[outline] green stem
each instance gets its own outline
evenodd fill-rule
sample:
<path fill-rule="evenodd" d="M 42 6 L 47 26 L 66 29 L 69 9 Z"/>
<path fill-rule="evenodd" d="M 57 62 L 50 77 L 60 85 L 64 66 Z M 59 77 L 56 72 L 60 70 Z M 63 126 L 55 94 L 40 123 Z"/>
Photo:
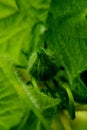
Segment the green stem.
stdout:
<path fill-rule="evenodd" d="M 69 99 L 68 111 L 71 117 L 71 119 L 74 119 L 75 117 L 75 108 L 74 99 L 72 93 L 68 84 L 67 83 L 63 83 L 62 86 L 66 91 Z"/>

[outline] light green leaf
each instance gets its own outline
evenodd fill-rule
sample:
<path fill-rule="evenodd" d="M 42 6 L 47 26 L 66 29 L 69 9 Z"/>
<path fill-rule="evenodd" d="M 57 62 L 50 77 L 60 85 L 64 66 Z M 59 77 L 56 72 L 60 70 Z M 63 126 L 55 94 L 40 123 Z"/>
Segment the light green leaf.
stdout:
<path fill-rule="evenodd" d="M 22 99 L 15 88 L 15 86 L 18 87 L 20 87 L 20 84 L 19 86 L 13 81 L 11 77 L 9 77 L 10 73 L 9 75 L 7 74 L 6 76 L 6 69 L 5 69 L 3 64 L 6 63 L 2 61 L 4 61 L 4 58 L 2 57 L 0 57 L 0 129 L 3 130 L 9 130 L 13 127 L 19 124 L 23 117 L 24 118 L 25 118 L 29 111 L 29 109 L 26 104 L 24 100 L 22 100 Z M 8 69 L 10 68 L 10 62 L 9 64 L 8 67 L 9 65 Z M 11 71 L 11 70 L 7 70 L 10 71 Z"/>
<path fill-rule="evenodd" d="M 6 104 L 7 105 L 7 107 L 5 105 L 4 108 L 3 108 L 3 106 L 1 107 L 1 115 L 3 113 L 3 109 L 6 112 L 9 111 L 10 114 L 8 115 L 8 112 L 7 115 L 6 114 L 4 115 L 5 117 L 4 117 L 5 119 L 3 120 L 3 114 L 1 119 L 2 119 L 3 123 L 5 123 L 9 128 L 18 124 L 18 123 L 20 123 L 22 117 L 25 116 L 26 119 L 27 114 L 26 113 L 29 113 L 29 110 L 32 110 L 33 112 L 39 120 L 41 120 L 42 123 L 42 122 L 45 128 L 48 130 L 49 129 L 50 130 L 50 128 L 47 123 L 46 120 L 44 118 L 41 114 L 43 112 L 43 110 L 47 109 L 47 108 L 50 108 L 54 106 L 59 105 L 61 101 L 60 99 L 54 99 L 54 98 L 49 97 L 39 92 L 39 91 L 35 91 L 33 87 L 30 85 L 29 87 L 28 86 L 22 83 L 22 81 L 21 80 L 19 80 L 19 78 L 17 77 L 17 73 L 15 72 L 15 69 L 14 66 L 11 60 L 9 60 L 9 57 L 4 57 L 4 56 L 2 56 L 0 57 L 0 68 L 1 68 L 1 73 L 0 73 L 1 75 L 0 76 L 1 76 L 1 82 L 2 84 L 1 84 L 1 101 L 0 101 L 0 104 L 3 101 L 3 97 L 7 99 L 4 99 L 4 104 Z M 14 120 L 11 119 L 11 121 L 8 123 L 7 121 L 9 121 L 8 118 L 11 118 L 12 117 Z M 20 116 L 18 115 L 18 117 L 17 117 L 17 115 L 18 114 L 17 111 L 19 112 Z M 14 110 L 14 113 L 12 113 L 13 111 Z M 5 88 L 3 88 L 3 85 Z M 14 108 L 14 107 L 17 107 L 17 108 Z M 17 114 L 14 114 L 14 113 L 17 113 Z M 17 118 L 18 120 L 15 119 Z M 15 111 L 14 109 L 16 109 Z M 5 123 L 6 121 L 7 123 Z M 19 121 L 19 122 L 16 122 Z M 5 78 L 6 77 L 6 79 Z M 13 117 L 14 116 L 14 118 Z"/>
<path fill-rule="evenodd" d="M 16 4 L 14 0 L 0 0 L 0 19 L 6 18 L 7 17 L 15 13 L 16 11 L 17 13 L 17 8 Z"/>
<path fill-rule="evenodd" d="M 42 21 L 43 22 L 44 21 L 45 23 L 47 16 L 47 15 L 50 5 L 51 0 L 43 0 L 45 1 L 41 0 L 36 0 L 38 1 L 32 0 L 33 1 L 29 0 L 21 0 L 23 1 L 19 0 L 15 0 L 17 4 L 17 6 L 18 6 L 20 11 L 22 11 L 22 13 L 26 13 L 24 14 L 29 15 L 35 19 L 39 20 L 37 21 Z"/>
<path fill-rule="evenodd" d="M 26 65 L 27 60 L 26 59 L 25 55 L 21 52 L 24 51 L 25 53 L 29 52 L 30 48 L 29 50 L 31 43 L 34 47 L 35 41 L 35 40 L 32 43 L 32 39 L 40 39 L 39 38 L 39 36 L 43 34 L 36 35 L 40 32 L 40 27 L 42 22 L 44 25 L 47 17 L 48 10 L 50 5 L 50 0 L 43 1 L 39 1 L 39 0 L 37 2 L 31 1 L 33 2 L 29 1 L 25 0 L 26 1 L 21 1 L 19 0 L 16 2 L 14 1 L 9 1 L 7 5 L 5 0 L 3 1 L 1 0 L 0 4 L 1 8 L 0 8 L 2 12 L 1 14 L 2 14 L 0 21 L 0 54 L 6 54 L 10 55 L 10 56 L 16 64 L 19 64 Z M 29 11 L 24 11 L 24 12 L 17 8 L 17 2 L 20 4 L 20 8 L 25 7 Z M 38 10 L 39 11 L 33 10 L 34 5 L 36 9 L 37 6 Z M 10 11 L 10 6 L 13 10 L 14 8 L 14 12 Z M 33 11 L 34 16 L 32 16 L 32 9 Z M 40 15 L 41 12 L 41 17 Z M 23 6 L 22 3 L 23 2 Z M 35 5 L 36 2 L 36 6 Z M 39 12 L 40 10 L 40 14 Z M 3 19 L 2 17 L 3 15 Z M 40 22 L 40 26 L 39 24 Z M 38 25 L 38 29 L 37 27 Z M 7 13 L 9 14 L 6 14 Z"/>

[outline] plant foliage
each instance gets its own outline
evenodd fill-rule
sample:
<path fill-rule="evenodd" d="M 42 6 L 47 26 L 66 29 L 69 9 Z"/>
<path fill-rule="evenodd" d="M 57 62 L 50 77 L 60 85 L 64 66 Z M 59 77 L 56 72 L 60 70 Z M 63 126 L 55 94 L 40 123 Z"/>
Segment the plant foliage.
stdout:
<path fill-rule="evenodd" d="M 57 114 L 66 109 L 70 115 L 71 119 L 75 118 L 75 107 L 76 102 L 80 103 L 82 102 L 87 103 L 87 83 L 86 79 L 87 73 L 87 36 L 87 13 L 86 9 L 87 3 L 85 0 L 64 0 L 62 1 L 56 0 L 0 0 L 0 62 L 0 130 L 55 130 L 52 124 L 55 118 L 59 123 L 60 121 L 59 117 Z"/>

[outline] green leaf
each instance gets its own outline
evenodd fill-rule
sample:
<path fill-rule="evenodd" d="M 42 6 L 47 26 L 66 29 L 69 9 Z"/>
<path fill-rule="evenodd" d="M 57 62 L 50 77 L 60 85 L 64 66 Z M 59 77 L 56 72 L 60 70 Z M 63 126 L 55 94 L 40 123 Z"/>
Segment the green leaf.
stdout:
<path fill-rule="evenodd" d="M 61 65 L 65 67 L 69 80 L 69 81 L 71 85 L 71 89 L 74 91 L 76 91 L 75 87 L 73 87 L 74 85 L 73 81 L 82 71 L 87 70 L 87 60 L 86 62 L 87 56 L 87 34 L 87 22 L 86 15 L 87 13 L 86 8 L 87 4 L 86 2 L 81 0 L 77 1 L 68 1 L 64 0 L 63 2 L 55 0 L 53 1 L 52 1 L 50 10 L 47 22 L 48 26 L 48 31 L 46 35 L 48 48 L 54 52 L 56 60 L 58 65 Z M 86 90 L 86 92 L 83 94 L 83 95 L 80 93 L 82 97 L 84 95 L 84 98 L 86 98 L 84 94 L 87 93 L 87 90 L 83 87 L 84 90 Z M 80 86 L 80 84 L 78 84 L 78 90 L 83 89 Z M 78 93 L 77 95 L 79 95 Z"/>
<path fill-rule="evenodd" d="M 32 42 L 32 39 L 36 39 L 36 40 L 37 42 L 39 38 L 40 40 L 39 36 L 42 35 L 40 31 L 41 29 L 41 22 L 44 26 L 46 20 L 48 11 L 50 4 L 50 0 L 43 1 L 45 2 L 39 0 L 35 2 L 36 1 L 26 1 L 28 0 L 22 1 L 18 0 L 19 1 L 12 1 L 6 2 L 5 0 L 3 1 L 1 0 L 0 4 L 1 8 L 0 8 L 2 12 L 1 15 L 2 15 L 0 21 L 0 52 L 1 54 L 10 55 L 10 56 L 16 64 L 22 64 L 22 66 L 27 64 L 27 60 L 25 56 L 22 52 L 22 51 L 26 53 L 30 51 L 31 45 L 32 44 L 38 44 L 34 42 L 36 41 L 34 40 Z M 21 11 L 17 6 L 17 2 L 20 6 L 20 8 L 24 8 L 24 11 Z M 13 9 L 8 9 L 11 8 Z M 23 1 L 23 5 L 22 4 Z M 34 8 L 35 6 L 35 10 Z M 25 9 L 26 7 L 26 11 Z M 33 15 L 35 16 L 32 16 Z"/>
<path fill-rule="evenodd" d="M 2 19 L 10 16 L 16 12 L 17 11 L 17 7 L 15 1 L 13 0 L 14 1 L 10 0 L 5 1 L 7 0 L 0 0 L 0 19 Z"/>
<path fill-rule="evenodd" d="M 34 90 L 34 88 L 30 85 L 29 87 L 22 83 L 21 79 L 20 81 L 17 75 L 16 70 L 15 70 L 13 62 L 10 59 L 9 61 L 9 57 L 7 57 L 1 56 L 0 58 L 1 76 L 0 74 L 1 78 L 1 84 L 2 82 L 1 89 L 2 90 L 1 93 L 2 93 L 1 100 L 2 98 L 1 103 L 3 99 L 3 97 L 2 99 L 4 92 L 6 97 L 6 101 L 5 99 L 4 104 L 6 104 L 7 101 L 7 105 L 10 110 L 9 111 L 10 113 L 13 109 L 11 111 L 11 108 L 14 108 L 14 104 L 17 108 L 18 106 L 19 113 L 20 114 L 19 110 L 20 111 L 22 111 L 21 116 L 24 115 L 26 119 L 27 114 L 25 114 L 30 112 L 28 111 L 30 110 L 34 111 L 33 112 L 36 116 L 42 123 L 47 130 L 49 129 L 50 130 L 50 128 L 47 123 L 43 116 L 40 114 L 44 111 L 43 110 L 50 108 L 59 104 L 60 104 L 61 100 L 59 99 L 55 99 L 51 97 L 47 96 L 43 94 L 38 91 Z M 19 122 L 19 119 L 21 122 L 21 119 L 20 118 L 23 118 L 21 117 L 19 118 L 18 119 L 17 115 L 13 114 L 9 115 L 10 116 L 16 116 L 16 119 L 17 117 Z M 14 119 L 13 121 L 11 118 L 12 123 L 15 123 L 15 125 L 13 124 L 14 126 L 17 125 L 15 118 Z M 8 119 L 8 117 L 9 116 L 5 115 L 5 119 L 7 119 L 6 122 Z M 11 123 L 7 124 L 7 126 L 11 127 Z M 5 86 L 4 91 L 3 93 L 3 85 Z M 5 109 L 8 110 L 5 105 L 4 110 Z M 10 106 L 9 102 L 11 102 L 11 105 L 13 106 Z M 1 106 L 1 110 L 3 111 L 3 109 Z M 6 77 L 6 79 L 2 79 L 5 77 Z M 3 122 L 4 123 L 5 123 L 4 119 Z M 15 101 L 16 105 L 14 103 Z M 17 110 L 13 111 L 16 112 L 16 111 Z M 26 111 L 26 113 L 24 112 Z M 19 104 L 21 105 L 18 105 Z M 21 109 L 23 110 L 20 110 Z M 3 116 L 2 117 L 3 119 Z"/>
<path fill-rule="evenodd" d="M 44 0 L 46 1 L 40 0 L 36 0 L 38 1 L 32 0 L 33 1 L 29 0 L 21 0 L 23 1 L 19 0 L 15 0 L 18 7 L 21 12 L 22 10 L 22 13 L 24 13 L 28 15 L 29 15 L 35 19 L 38 19 L 38 21 L 46 21 L 47 14 L 48 12 L 48 8 L 49 10 L 51 0 Z"/>
<path fill-rule="evenodd" d="M 13 127 L 19 124 L 20 122 L 21 120 L 22 122 L 22 118 L 25 118 L 29 111 L 29 109 L 26 104 L 24 100 L 22 100 L 22 99 L 15 88 L 15 86 L 17 87 L 21 87 L 16 84 L 15 83 L 12 79 L 12 78 L 8 76 L 11 75 L 6 73 L 6 69 L 3 67 L 6 65 L 2 65 L 6 63 L 5 61 L 4 63 L 4 57 L 0 57 L 0 129 L 3 130 L 9 130 Z M 10 67 L 6 67 L 9 69 L 11 67 L 10 64 L 10 62 L 8 66 Z M 10 70 L 9 70 L 7 71 L 12 71 Z"/>
<path fill-rule="evenodd" d="M 10 55 L 10 56 L 15 62 L 16 63 L 20 63 L 20 59 L 19 57 L 21 53 L 23 43 L 25 46 L 23 47 L 27 46 L 25 45 L 30 43 L 28 43 L 30 38 L 29 39 L 29 34 L 31 30 L 33 22 L 32 21 L 32 20 L 27 17 L 26 17 L 20 13 L 18 12 L 16 12 L 16 13 L 6 18 L 0 20 L 0 50 L 1 54 Z M 31 26 L 31 28 L 28 27 Z M 24 62 L 25 64 L 25 59 Z M 23 18 L 25 17 L 25 19 Z"/>
<path fill-rule="evenodd" d="M 73 86 L 72 90 L 76 101 L 79 101 L 83 103 L 87 103 L 87 87 L 80 78 L 78 75 L 74 80 L 73 82 Z M 78 95 L 78 96 L 77 97 L 77 95 Z"/>

